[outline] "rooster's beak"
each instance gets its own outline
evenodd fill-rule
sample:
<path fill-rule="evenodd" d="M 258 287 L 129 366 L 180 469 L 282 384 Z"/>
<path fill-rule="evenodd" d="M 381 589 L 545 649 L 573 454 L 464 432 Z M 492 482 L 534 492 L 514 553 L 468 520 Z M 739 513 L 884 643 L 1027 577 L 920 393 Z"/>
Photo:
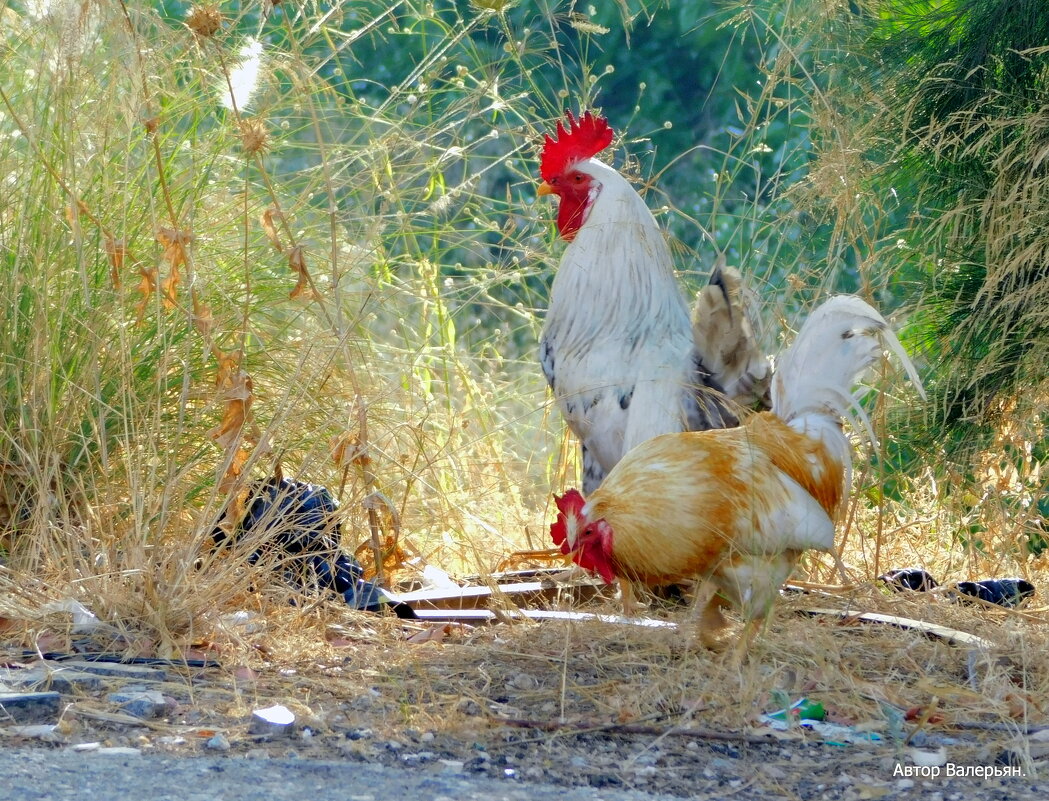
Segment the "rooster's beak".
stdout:
<path fill-rule="evenodd" d="M 548 195 L 555 194 L 555 190 L 552 185 L 546 181 L 542 181 L 537 188 L 537 198 Z"/>

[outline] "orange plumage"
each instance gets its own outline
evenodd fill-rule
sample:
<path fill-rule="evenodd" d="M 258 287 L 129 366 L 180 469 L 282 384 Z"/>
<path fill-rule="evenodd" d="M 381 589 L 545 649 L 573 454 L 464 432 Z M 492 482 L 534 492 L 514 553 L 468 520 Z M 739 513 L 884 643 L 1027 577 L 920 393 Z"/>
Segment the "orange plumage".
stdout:
<path fill-rule="evenodd" d="M 773 384 L 773 412 L 753 415 L 740 428 L 666 434 L 649 440 L 629 451 L 585 502 L 574 489 L 557 499 L 560 515 L 550 531 L 555 542 L 579 564 L 610 581 L 615 577 L 655 586 L 695 578 L 704 580 L 749 621 L 764 618 L 803 550 L 811 549 L 834 553 L 834 531 L 851 479 L 850 448 L 841 426 L 843 416 L 869 429 L 866 416 L 851 391 L 858 376 L 881 357 L 882 340 L 899 356 L 918 391 L 922 391 L 915 370 L 881 315 L 858 297 L 839 296 L 822 305 L 810 316 L 791 349 L 780 358 Z M 717 598 L 711 598 L 703 614 L 703 626 L 714 629 L 723 624 Z"/>

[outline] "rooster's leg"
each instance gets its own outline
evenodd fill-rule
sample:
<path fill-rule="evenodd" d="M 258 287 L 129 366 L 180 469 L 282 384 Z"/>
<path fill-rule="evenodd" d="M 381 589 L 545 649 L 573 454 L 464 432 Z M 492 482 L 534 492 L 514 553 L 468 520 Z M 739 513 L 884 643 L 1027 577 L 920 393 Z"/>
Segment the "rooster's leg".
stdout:
<path fill-rule="evenodd" d="M 702 582 L 696 591 L 695 604 L 695 617 L 696 627 L 695 636 L 699 643 L 705 648 L 713 650 L 722 650 L 724 643 L 719 636 L 728 625 L 721 611 L 722 602 L 717 593 L 717 585 L 712 581 L 708 580 Z"/>
<path fill-rule="evenodd" d="M 619 584 L 623 614 L 627 617 L 636 617 L 641 607 L 637 599 L 633 584 L 628 580 L 624 578 L 619 578 Z"/>
<path fill-rule="evenodd" d="M 759 632 L 763 630 L 767 621 L 765 617 L 759 617 L 750 619 L 746 621 L 731 652 L 731 659 L 732 663 L 738 666 L 743 664 L 755 639 Z"/>

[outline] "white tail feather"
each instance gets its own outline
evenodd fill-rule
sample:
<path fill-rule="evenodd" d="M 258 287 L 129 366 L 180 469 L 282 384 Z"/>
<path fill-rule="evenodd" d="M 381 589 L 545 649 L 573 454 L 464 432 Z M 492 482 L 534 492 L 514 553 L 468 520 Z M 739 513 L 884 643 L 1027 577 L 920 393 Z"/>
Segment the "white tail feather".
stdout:
<path fill-rule="evenodd" d="M 804 415 L 815 414 L 847 419 L 855 426 L 860 423 L 872 442 L 876 441 L 867 416 L 852 390 L 863 373 L 881 358 L 883 342 L 898 359 L 922 398 L 925 394 L 919 377 L 911 361 L 885 319 L 876 309 L 855 296 L 839 295 L 820 305 L 806 320 L 793 344 L 779 359 L 773 380 L 772 399 L 773 412 L 787 422 Z"/>

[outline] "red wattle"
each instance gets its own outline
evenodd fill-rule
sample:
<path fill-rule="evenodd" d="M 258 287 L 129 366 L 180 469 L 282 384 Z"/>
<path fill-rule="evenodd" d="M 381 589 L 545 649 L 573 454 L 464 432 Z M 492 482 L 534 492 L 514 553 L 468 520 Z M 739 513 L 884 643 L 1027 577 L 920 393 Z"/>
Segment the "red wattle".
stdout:
<path fill-rule="evenodd" d="M 588 199 L 584 197 L 576 197 L 565 194 L 560 201 L 557 218 L 557 224 L 560 235 L 565 240 L 571 242 L 575 237 L 583 223 Z"/>

